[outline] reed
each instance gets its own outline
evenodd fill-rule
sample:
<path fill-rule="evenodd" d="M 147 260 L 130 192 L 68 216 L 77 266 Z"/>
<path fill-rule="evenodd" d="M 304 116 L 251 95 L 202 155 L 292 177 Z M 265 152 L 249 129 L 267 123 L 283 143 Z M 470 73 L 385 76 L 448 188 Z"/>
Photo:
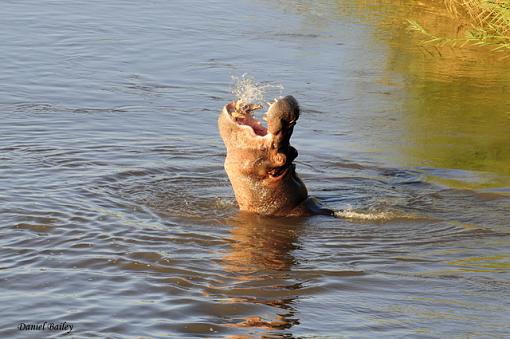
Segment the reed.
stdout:
<path fill-rule="evenodd" d="M 444 7 L 459 27 L 457 33 L 462 31 L 463 34 L 452 37 L 445 36 L 435 33 L 431 28 L 427 28 L 414 20 L 408 20 L 410 30 L 418 33 L 426 37 L 425 43 L 434 43 L 442 46 L 447 45 L 456 47 L 473 46 L 489 46 L 493 52 L 505 52 L 506 57 L 510 57 L 510 0 L 442 0 Z"/>

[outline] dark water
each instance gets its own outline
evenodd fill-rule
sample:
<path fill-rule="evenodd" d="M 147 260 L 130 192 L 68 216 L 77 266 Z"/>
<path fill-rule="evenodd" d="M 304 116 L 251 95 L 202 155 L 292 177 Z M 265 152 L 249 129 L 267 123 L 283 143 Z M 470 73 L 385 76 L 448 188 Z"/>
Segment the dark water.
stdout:
<path fill-rule="evenodd" d="M 73 324 L 72 338 L 257 338 L 421 337 L 502 338 L 510 334 L 510 228 L 510 108 L 508 63 L 463 52 L 431 53 L 418 47 L 398 24 L 410 13 L 433 16 L 402 5 L 328 2 L 254 1 L 25 1 L 3 1 L 0 13 L 0 278 L 0 338 L 59 337 L 63 332 L 19 331 L 19 323 L 65 322 Z M 340 218 L 263 218 L 239 213 L 222 164 L 225 154 L 215 123 L 221 107 L 230 99 L 231 76 L 248 72 L 260 80 L 280 83 L 302 103 L 303 112 L 292 141 L 300 153 L 296 166 L 311 193 L 339 212 Z"/>

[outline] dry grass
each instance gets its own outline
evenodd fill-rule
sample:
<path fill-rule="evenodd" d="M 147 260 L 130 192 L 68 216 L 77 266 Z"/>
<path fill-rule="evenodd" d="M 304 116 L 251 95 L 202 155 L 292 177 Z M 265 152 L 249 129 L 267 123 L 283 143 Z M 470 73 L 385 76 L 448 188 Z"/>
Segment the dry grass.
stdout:
<path fill-rule="evenodd" d="M 444 7 L 451 15 L 452 19 L 465 24 L 464 36 L 456 37 L 446 37 L 435 33 L 429 29 L 422 26 L 416 21 L 409 20 L 409 29 L 419 33 L 427 37 L 426 43 L 435 43 L 441 45 L 449 45 L 458 47 L 471 46 L 489 46 L 494 52 L 506 52 L 506 57 L 510 57 L 510 0 L 443 0 Z"/>

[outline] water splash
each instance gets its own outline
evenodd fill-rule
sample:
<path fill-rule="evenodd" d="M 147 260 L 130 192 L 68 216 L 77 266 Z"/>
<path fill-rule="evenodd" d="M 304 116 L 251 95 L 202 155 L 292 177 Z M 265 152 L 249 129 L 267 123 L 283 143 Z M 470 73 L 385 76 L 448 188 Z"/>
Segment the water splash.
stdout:
<path fill-rule="evenodd" d="M 232 93 L 237 99 L 242 101 L 248 104 L 257 104 L 264 105 L 266 95 L 273 97 L 281 97 L 284 87 L 280 84 L 261 83 L 257 83 L 254 78 L 246 73 L 243 73 L 240 77 L 236 76 L 232 76 L 233 83 L 232 88 Z"/>
<path fill-rule="evenodd" d="M 351 208 L 346 209 L 337 211 L 334 212 L 334 216 L 338 218 L 352 219 L 356 220 L 373 221 L 379 221 L 384 222 L 393 220 L 398 219 L 412 219 L 410 220 L 420 219 L 416 216 L 412 215 L 406 215 L 388 211 L 361 212 L 356 211 Z"/>

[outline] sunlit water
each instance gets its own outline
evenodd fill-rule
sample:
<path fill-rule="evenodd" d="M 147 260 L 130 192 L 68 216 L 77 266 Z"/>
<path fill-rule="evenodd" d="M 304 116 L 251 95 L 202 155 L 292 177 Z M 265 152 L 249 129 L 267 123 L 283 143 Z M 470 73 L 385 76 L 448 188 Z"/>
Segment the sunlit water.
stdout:
<path fill-rule="evenodd" d="M 19 323 L 66 322 L 74 324 L 71 338 L 217 338 L 460 337 L 504 337 L 510 333 L 510 235 L 510 133 L 509 64 L 487 56 L 474 60 L 469 54 L 419 49 L 399 24 L 412 12 L 424 19 L 432 14 L 403 6 L 400 13 L 388 4 L 272 1 L 3 1 L 0 13 L 0 269 L 0 338 L 57 337 L 62 333 L 18 331 Z M 247 72 L 260 80 L 280 84 L 300 101 L 303 111 L 291 142 L 300 151 L 296 167 L 311 193 L 337 212 L 338 217 L 264 218 L 239 213 L 223 165 L 225 153 L 215 122 L 223 104 L 233 99 L 231 77 Z"/>

